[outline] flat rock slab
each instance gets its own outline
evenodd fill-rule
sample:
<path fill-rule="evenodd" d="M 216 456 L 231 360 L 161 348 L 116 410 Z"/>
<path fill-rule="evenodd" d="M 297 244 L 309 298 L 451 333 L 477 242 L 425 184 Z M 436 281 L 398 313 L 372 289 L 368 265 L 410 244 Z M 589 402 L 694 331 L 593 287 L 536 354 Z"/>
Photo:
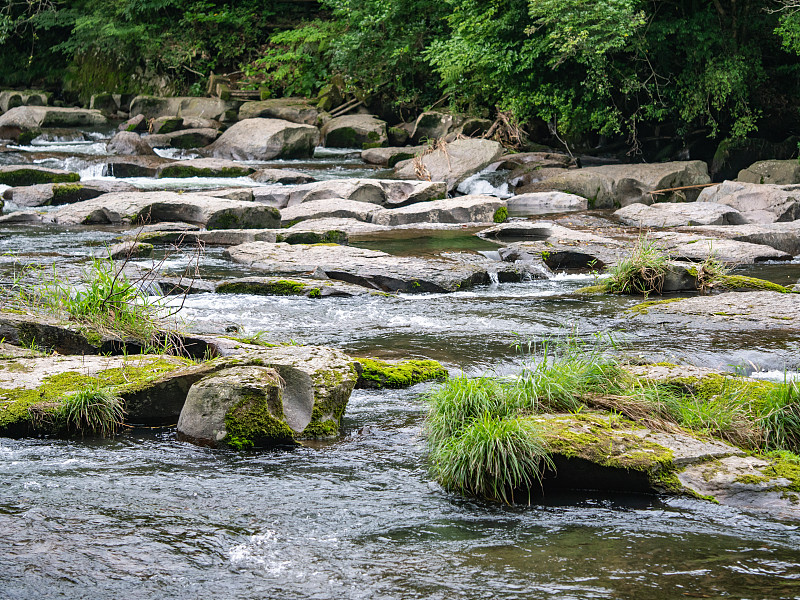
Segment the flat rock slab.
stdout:
<path fill-rule="evenodd" d="M 629 205 L 616 211 L 614 215 L 626 225 L 645 228 L 661 228 L 698 225 L 739 225 L 745 223 L 745 219 L 738 210 L 726 205 L 707 202 L 699 203 L 661 203 L 646 205 L 637 203 Z"/>
<path fill-rule="evenodd" d="M 262 242 L 256 242 L 230 248 L 225 252 L 232 260 L 269 273 L 291 275 L 306 275 L 313 274 L 315 278 L 325 278 L 348 282 L 375 290 L 387 292 L 451 292 L 490 281 L 486 270 L 478 266 L 462 264 L 454 260 L 432 260 L 394 256 L 381 252 L 344 246 L 271 244 Z"/>
<path fill-rule="evenodd" d="M 129 193 L 106 194 L 97 198 L 67 206 L 47 215 L 46 220 L 59 225 L 94 224 L 126 224 L 144 222 L 177 221 L 203 225 L 210 229 L 249 228 L 259 229 L 279 227 L 280 219 L 278 211 L 265 205 L 217 198 L 190 193 L 182 194 L 171 192 Z"/>
<path fill-rule="evenodd" d="M 361 158 L 365 163 L 385 166 L 392 168 L 400 161 L 412 159 L 414 156 L 422 154 L 427 146 L 402 146 L 400 147 L 394 147 L 372 148 L 362 151 Z"/>
<path fill-rule="evenodd" d="M 169 133 L 163 133 L 155 134 L 144 137 L 142 141 L 150 148 L 165 148 L 170 147 L 184 149 L 192 149 L 204 147 L 212 143 L 221 136 L 221 132 L 215 128 L 193 128 L 180 130 Z"/>
<path fill-rule="evenodd" d="M 381 226 L 351 218 L 316 218 L 302 221 L 284 230 L 285 232 L 302 231 L 324 232 L 327 231 L 340 231 L 346 234 L 350 237 L 369 235 L 384 232 L 392 231 L 394 228 L 386 226 Z"/>
<path fill-rule="evenodd" d="M 126 178 L 139 177 L 156 177 L 160 168 L 175 161 L 174 160 L 156 156 L 116 156 L 106 159 L 103 169 L 103 176 L 110 177 Z"/>
<path fill-rule="evenodd" d="M 502 146 L 497 142 L 481 139 L 460 139 L 439 148 L 416 159 L 401 161 L 395 166 L 395 175 L 400 179 L 413 180 L 446 181 L 448 191 L 452 191 L 463 181 L 468 177 L 477 173 L 499 159 L 503 152 Z"/>
<path fill-rule="evenodd" d="M 800 294 L 786 294 L 769 291 L 754 291 L 750 292 L 729 292 L 717 295 L 672 300 L 648 303 L 634 307 L 629 313 L 633 319 L 656 324 L 677 324 L 694 328 L 724 331 L 747 331 L 782 330 L 800 332 Z"/>
<path fill-rule="evenodd" d="M 255 171 L 253 167 L 232 161 L 219 159 L 204 159 L 183 160 L 163 165 L 158 169 L 157 178 L 216 177 L 241 177 L 249 175 Z"/>
<path fill-rule="evenodd" d="M 773 260 L 791 260 L 792 256 L 771 247 L 728 239 L 674 232 L 649 232 L 648 239 L 661 243 L 674 259 L 700 262 L 711 256 L 722 262 L 737 265 L 750 264 Z"/>
<path fill-rule="evenodd" d="M 176 229 L 171 229 L 143 231 L 139 229 L 129 232 L 126 237 L 135 239 L 152 244 L 163 245 L 167 244 L 182 247 L 198 244 L 213 246 L 233 246 L 251 242 L 285 242 L 291 244 L 314 244 L 323 243 L 348 244 L 348 236 L 346 232 L 334 227 L 328 228 L 309 229 L 297 226 L 292 228 L 274 229 L 234 229 L 191 231 Z"/>
<path fill-rule="evenodd" d="M 545 214 L 588 210 L 588 200 L 577 195 L 560 192 L 540 192 L 515 195 L 506 200 L 509 216 L 532 216 Z"/>
<path fill-rule="evenodd" d="M 735 181 L 725 181 L 718 185 L 704 189 L 698 198 L 698 202 L 709 202 L 727 205 L 737 209 L 749 223 L 771 223 L 797 220 L 800 216 L 800 185 L 775 185 L 739 182 Z"/>
<path fill-rule="evenodd" d="M 32 165 L 10 165 L 8 166 L 0 166 L 0 184 L 12 187 L 25 186 L 49 183 L 72 183 L 80 180 L 80 176 L 76 173 L 58 169 L 53 169 Z"/>
<path fill-rule="evenodd" d="M 7 139 L 17 139 L 21 132 L 34 131 L 44 128 L 77 127 L 92 127 L 106 124 L 107 120 L 99 110 L 89 110 L 74 108 L 61 108 L 42 106 L 20 106 L 12 109 L 0 116 L 0 137 Z"/>
<path fill-rule="evenodd" d="M 246 102 L 239 108 L 239 120 L 255 118 L 269 118 L 280 119 L 296 123 L 310 125 L 316 125 L 320 111 L 305 98 L 278 98 L 259 101 Z"/>
<path fill-rule="evenodd" d="M 280 186 L 272 186 L 254 190 L 255 200 L 279 208 L 291 207 L 303 203 L 327 199 L 343 199 L 391 208 L 401 207 L 420 202 L 444 198 L 447 190 L 442 182 L 431 182 L 365 179 L 339 179 L 335 180 L 315 182 L 292 187 Z"/>
<path fill-rule="evenodd" d="M 302 172 L 289 169 L 278 169 L 268 168 L 258 170 L 251 174 L 250 178 L 259 183 L 267 183 L 287 185 L 297 185 L 315 182 L 315 178 Z"/>
<path fill-rule="evenodd" d="M 491 223 L 497 210 L 506 206 L 505 201 L 492 196 L 470 195 L 447 199 L 431 201 L 398 208 L 384 210 L 374 213 L 371 217 L 371 221 L 377 225 L 394 226 L 410 225 L 421 223 Z"/>
<path fill-rule="evenodd" d="M 296 278 L 288 279 L 277 277 L 247 277 L 222 282 L 216 285 L 216 293 L 232 293 L 275 296 L 302 296 L 311 298 L 342 297 L 358 296 L 370 293 L 368 289 L 361 286 L 346 283 L 307 278 Z"/>
<path fill-rule="evenodd" d="M 764 224 L 751 224 L 731 226 L 710 226 L 681 228 L 679 231 L 696 235 L 704 235 L 716 238 L 721 238 L 767 246 L 794 256 L 800 255 L 800 221 Z"/>
<path fill-rule="evenodd" d="M 185 119 L 198 118 L 225 121 L 235 120 L 237 111 L 241 103 L 234 101 L 226 101 L 219 98 L 187 97 L 162 97 L 141 95 L 135 97 L 131 102 L 129 109 L 131 115 L 143 114 L 147 119 L 157 119 L 161 117 L 172 117 L 177 116 Z"/>
<path fill-rule="evenodd" d="M 376 213 L 387 211 L 378 205 L 344 199 L 332 198 L 307 202 L 281 209 L 282 225 L 287 227 L 306 220 L 328 218 L 347 218 L 367 222 L 371 222 Z"/>
<path fill-rule="evenodd" d="M 131 192 L 136 191 L 136 187 L 128 183 L 112 181 L 95 181 L 87 180 L 76 183 L 54 184 L 42 184 L 10 188 L 3 193 L 4 198 L 21 207 L 34 207 L 67 204 L 88 200 L 102 195 L 106 193 L 119 192 Z"/>
<path fill-rule="evenodd" d="M 700 495 L 712 497 L 721 504 L 735 507 L 769 512 L 773 516 L 796 519 L 800 517 L 800 505 L 797 500 L 797 494 L 786 490 L 793 482 L 776 474 L 772 468 L 772 461 L 758 457 L 736 455 L 690 466 L 677 475 L 682 485 Z"/>

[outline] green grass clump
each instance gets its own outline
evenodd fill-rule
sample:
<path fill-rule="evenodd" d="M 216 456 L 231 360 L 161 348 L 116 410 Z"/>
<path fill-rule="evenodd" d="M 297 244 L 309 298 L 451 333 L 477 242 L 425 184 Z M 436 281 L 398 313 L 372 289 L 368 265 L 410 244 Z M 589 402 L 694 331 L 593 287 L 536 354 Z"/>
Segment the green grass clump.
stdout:
<path fill-rule="evenodd" d="M 508 210 L 505 206 L 501 206 L 494 212 L 493 219 L 494 223 L 501 223 L 506 222 L 509 216 Z"/>
<path fill-rule="evenodd" d="M 56 413 L 59 418 L 63 420 L 65 427 L 69 430 L 78 432 L 82 434 L 94 434 L 106 437 L 113 435 L 122 424 L 125 413 L 123 400 L 108 388 L 94 388 L 90 387 L 66 396 L 63 400 Z"/>
<path fill-rule="evenodd" d="M 758 425 L 763 432 L 763 449 L 770 451 L 775 450 L 789 450 L 796 453 L 800 452 L 800 381 L 786 381 L 764 394 L 762 401 L 757 408 L 758 414 Z"/>
<path fill-rule="evenodd" d="M 607 270 L 610 277 L 602 281 L 607 292 L 618 294 L 642 294 L 646 297 L 651 293 L 660 294 L 669 268 L 669 257 L 663 248 L 654 242 L 647 240 L 646 235 L 641 235 L 632 250 L 631 255 Z"/>

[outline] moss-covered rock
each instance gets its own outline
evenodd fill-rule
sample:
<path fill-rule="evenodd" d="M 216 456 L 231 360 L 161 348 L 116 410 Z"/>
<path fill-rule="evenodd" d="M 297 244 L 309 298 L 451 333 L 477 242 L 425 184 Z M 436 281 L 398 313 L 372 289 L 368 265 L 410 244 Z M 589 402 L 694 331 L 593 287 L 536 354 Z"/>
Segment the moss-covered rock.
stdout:
<path fill-rule="evenodd" d="M 42 167 L 29 165 L 23 166 L 6 166 L 0 167 L 0 184 L 7 185 L 12 187 L 51 183 L 72 183 L 80 180 L 80 176 L 76 173 L 55 169 L 50 169 Z"/>
<path fill-rule="evenodd" d="M 246 176 L 254 172 L 254 168 L 232 161 L 217 159 L 192 159 L 173 163 L 165 165 L 158 170 L 158 178 L 178 178 L 201 177 L 241 177 Z"/>
<path fill-rule="evenodd" d="M 439 362 L 432 360 L 418 360 L 388 361 L 364 358 L 357 358 L 359 375 L 356 387 L 369 389 L 392 388 L 403 388 L 427 381 L 436 380 L 442 380 L 448 378 L 448 372 Z"/>

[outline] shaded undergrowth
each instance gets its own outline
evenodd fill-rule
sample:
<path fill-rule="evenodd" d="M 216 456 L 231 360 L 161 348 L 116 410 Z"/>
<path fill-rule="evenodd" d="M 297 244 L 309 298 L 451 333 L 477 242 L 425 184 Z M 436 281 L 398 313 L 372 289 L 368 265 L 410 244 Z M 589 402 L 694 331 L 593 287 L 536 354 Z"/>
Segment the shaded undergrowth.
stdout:
<path fill-rule="evenodd" d="M 432 471 L 437 480 L 448 489 L 464 494 L 508 503 L 514 500 L 514 490 L 529 489 L 541 480 L 551 463 L 542 419 L 531 418 L 538 414 L 575 413 L 596 409 L 619 415 L 654 430 L 668 432 L 688 431 L 693 434 L 721 439 L 751 451 L 762 452 L 779 450 L 800 453 L 800 384 L 789 381 L 779 384 L 719 375 L 674 378 L 661 381 L 633 374 L 599 346 L 581 344 L 573 341 L 557 346 L 543 344 L 527 361 L 517 377 L 457 377 L 450 379 L 427 396 L 429 408 L 426 424 L 427 441 Z"/>

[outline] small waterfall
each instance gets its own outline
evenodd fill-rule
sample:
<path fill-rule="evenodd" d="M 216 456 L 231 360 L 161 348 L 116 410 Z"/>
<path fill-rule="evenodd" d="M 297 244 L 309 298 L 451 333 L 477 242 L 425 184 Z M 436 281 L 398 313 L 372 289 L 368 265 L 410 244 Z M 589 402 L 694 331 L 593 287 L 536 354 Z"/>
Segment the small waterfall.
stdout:
<path fill-rule="evenodd" d="M 89 163 L 86 161 L 76 161 L 82 163 L 80 166 L 76 165 L 78 169 L 76 169 L 82 180 L 94 180 L 102 178 L 106 176 L 104 172 L 107 166 L 105 162 L 99 162 Z M 109 173 L 109 176 L 113 177 L 113 173 Z M 109 172 L 112 166 L 109 164 Z"/>
<path fill-rule="evenodd" d="M 489 277 L 490 281 L 490 286 L 495 287 L 500 284 L 498 274 L 496 271 L 488 270 L 487 273 Z"/>

